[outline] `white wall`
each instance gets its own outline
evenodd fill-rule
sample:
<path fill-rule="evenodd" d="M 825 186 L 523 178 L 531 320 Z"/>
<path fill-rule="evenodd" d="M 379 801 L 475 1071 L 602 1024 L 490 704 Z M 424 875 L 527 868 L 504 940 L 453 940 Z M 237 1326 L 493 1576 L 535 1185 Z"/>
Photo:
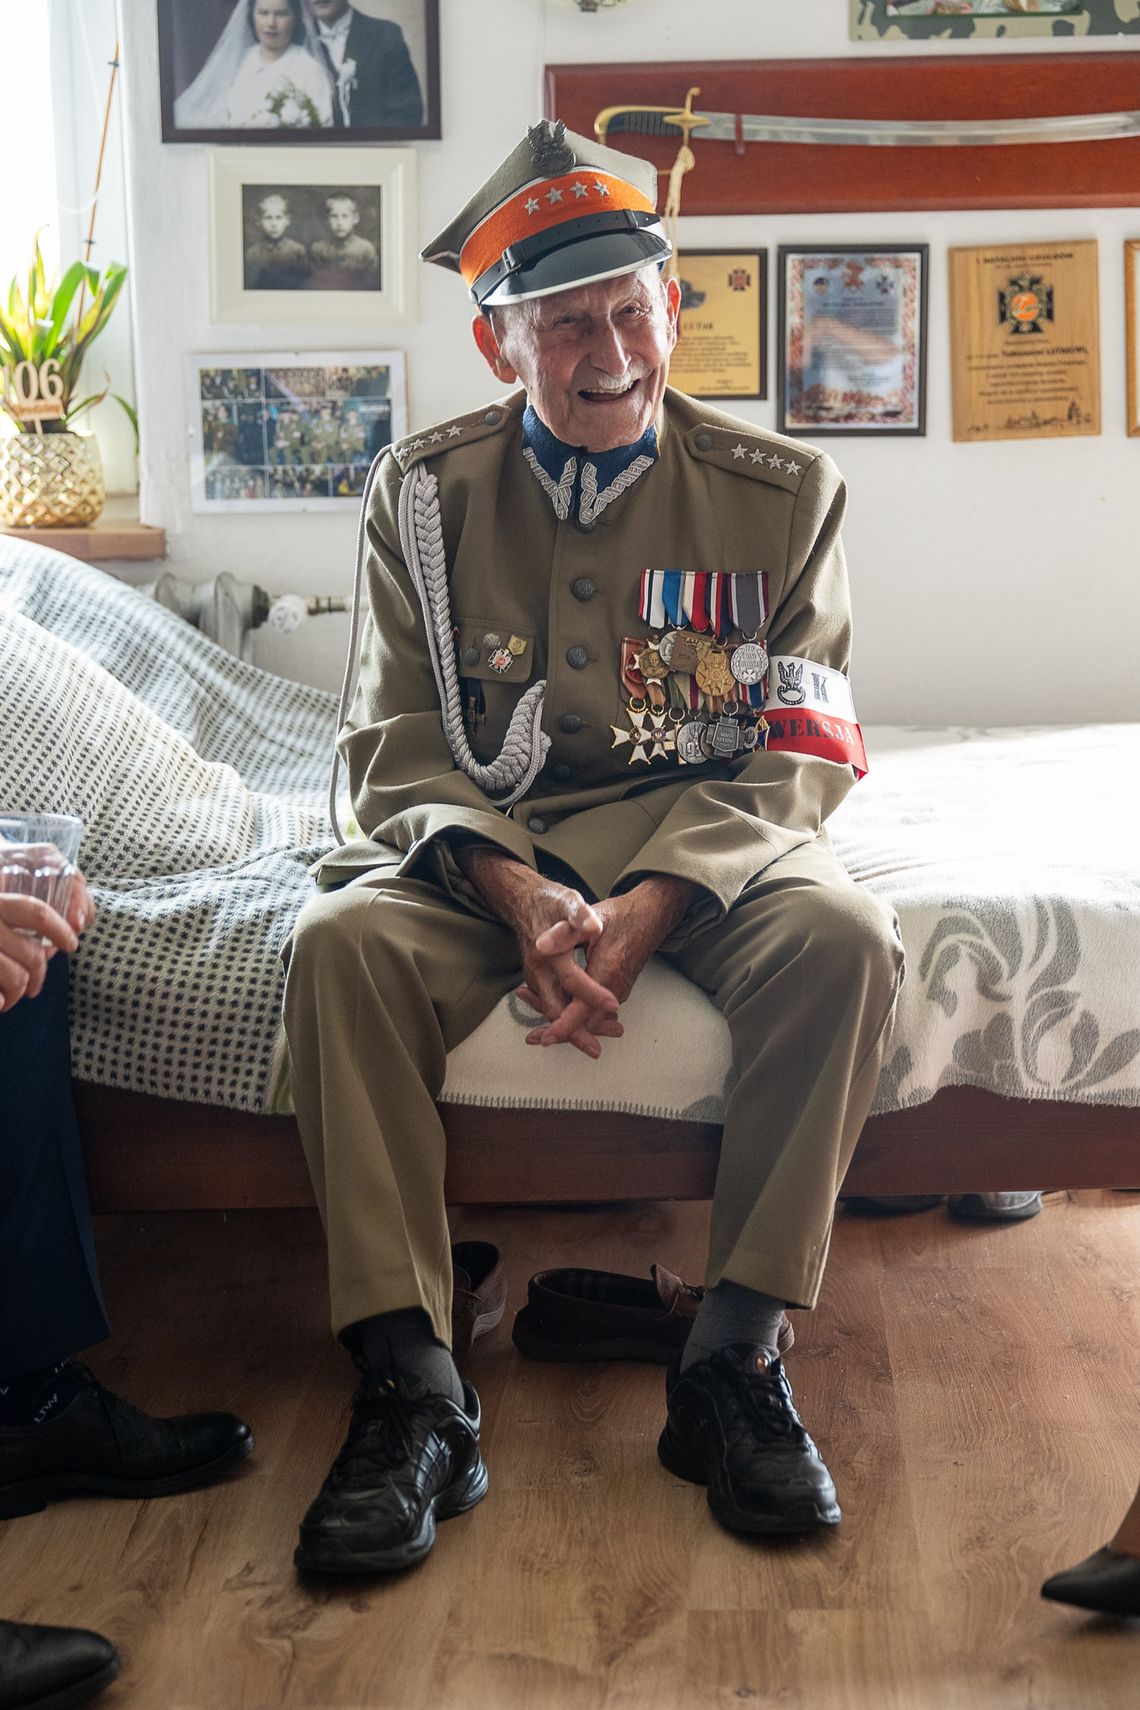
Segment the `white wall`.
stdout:
<path fill-rule="evenodd" d="M 932 247 L 927 437 L 887 444 L 853 438 L 830 442 L 852 488 L 847 538 L 857 619 L 856 689 L 863 721 L 1006 723 L 1140 717 L 1132 658 L 1140 611 L 1135 495 L 1140 443 L 1125 436 L 1122 242 L 1140 234 L 1138 210 L 1078 210 L 682 220 L 681 245 L 760 244 L 774 251 L 779 241 L 928 241 Z M 301 328 L 211 328 L 207 268 L 207 148 L 161 145 L 154 0 L 122 0 L 145 518 L 167 526 L 175 569 L 197 578 L 225 569 L 257 579 L 271 591 L 345 592 L 351 581 L 354 522 L 347 516 L 202 517 L 190 512 L 183 358 L 204 349 L 399 346 L 408 352 L 411 426 L 472 408 L 498 390 L 470 342 L 466 297 L 455 275 L 422 269 L 418 326 L 372 338 L 330 327 L 323 338 Z M 618 11 L 585 16 L 548 0 L 441 0 L 443 141 L 419 145 L 419 241 L 434 235 L 540 114 L 543 65 L 596 60 L 691 60 L 947 51 L 938 43 L 894 47 L 848 42 L 846 0 L 634 0 Z M 1100 438 L 964 446 L 951 442 L 945 252 L 950 245 L 1082 237 L 1100 240 L 1103 428 Z M 331 685 L 339 680 L 345 630 L 342 620 L 324 617 L 286 640 L 259 639 L 259 659 L 274 669 Z M 985 44 L 988 52 L 1128 49 L 1129 39 Z M 739 406 L 739 413 L 761 427 L 774 425 L 774 402 Z"/>

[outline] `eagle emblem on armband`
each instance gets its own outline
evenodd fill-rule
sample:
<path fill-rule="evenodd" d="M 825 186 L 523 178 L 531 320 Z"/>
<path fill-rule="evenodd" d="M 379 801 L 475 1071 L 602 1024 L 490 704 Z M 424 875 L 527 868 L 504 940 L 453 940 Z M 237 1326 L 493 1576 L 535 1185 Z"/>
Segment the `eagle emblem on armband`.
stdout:
<path fill-rule="evenodd" d="M 784 705 L 795 706 L 803 704 L 806 696 L 803 684 L 803 665 L 794 661 L 782 661 L 778 662 L 779 683 L 777 690 L 777 697 Z"/>

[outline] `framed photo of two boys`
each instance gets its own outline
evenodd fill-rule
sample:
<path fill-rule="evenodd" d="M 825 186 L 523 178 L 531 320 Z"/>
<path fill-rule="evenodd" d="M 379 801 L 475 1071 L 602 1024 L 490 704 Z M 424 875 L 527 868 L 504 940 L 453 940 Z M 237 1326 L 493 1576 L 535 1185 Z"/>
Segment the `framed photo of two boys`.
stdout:
<path fill-rule="evenodd" d="M 191 0 L 157 0 L 163 142 L 306 144 L 433 139 L 440 137 L 439 0 Z"/>

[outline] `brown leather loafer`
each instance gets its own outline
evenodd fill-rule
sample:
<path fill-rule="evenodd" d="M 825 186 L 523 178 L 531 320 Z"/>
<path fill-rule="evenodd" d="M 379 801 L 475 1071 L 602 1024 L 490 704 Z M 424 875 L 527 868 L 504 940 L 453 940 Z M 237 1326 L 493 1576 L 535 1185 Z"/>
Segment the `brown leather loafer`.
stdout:
<path fill-rule="evenodd" d="M 498 1325 L 506 1309 L 506 1280 L 498 1248 L 491 1243 L 479 1241 L 464 1241 L 452 1245 L 453 1285 L 452 1314 L 452 1353 L 457 1362 L 470 1355 L 474 1342 Z"/>
<path fill-rule="evenodd" d="M 661 1265 L 654 1264 L 649 1279 L 582 1268 L 565 1268 L 540 1272 L 528 1283 L 528 1303 L 515 1317 L 512 1340 L 523 1355 L 536 1360 L 575 1362 L 626 1360 L 667 1364 L 686 1341 L 704 1290 L 688 1284 Z M 782 1356 L 794 1345 L 794 1331 L 785 1313 L 779 1334 L 779 1351 Z"/>

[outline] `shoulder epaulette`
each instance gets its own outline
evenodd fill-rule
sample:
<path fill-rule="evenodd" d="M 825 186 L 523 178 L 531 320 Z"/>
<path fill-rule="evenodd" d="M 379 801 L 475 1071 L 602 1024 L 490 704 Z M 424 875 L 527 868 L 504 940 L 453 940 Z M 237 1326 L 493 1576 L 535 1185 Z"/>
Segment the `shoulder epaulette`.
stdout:
<path fill-rule="evenodd" d="M 684 438 L 688 450 L 696 459 L 796 492 L 819 453 L 813 449 L 781 437 L 708 422 L 695 425 L 686 432 Z"/>
<path fill-rule="evenodd" d="M 476 411 L 443 422 L 408 437 L 389 448 L 404 474 L 417 463 L 455 448 L 473 443 L 501 431 L 511 417 L 511 407 L 508 401 L 481 408 Z"/>

